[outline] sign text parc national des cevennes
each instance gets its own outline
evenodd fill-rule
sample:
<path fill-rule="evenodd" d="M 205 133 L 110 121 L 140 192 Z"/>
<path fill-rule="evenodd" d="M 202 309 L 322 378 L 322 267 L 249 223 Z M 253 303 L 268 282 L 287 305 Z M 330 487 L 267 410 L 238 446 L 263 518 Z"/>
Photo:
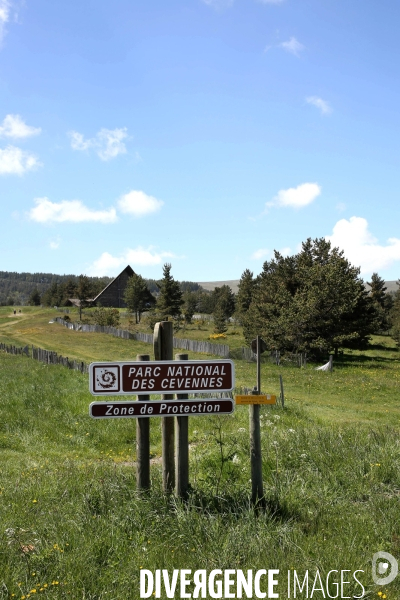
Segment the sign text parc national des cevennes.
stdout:
<path fill-rule="evenodd" d="M 216 360 L 212 361 L 163 361 L 139 362 L 90 363 L 89 378 L 90 392 L 94 395 L 123 395 L 176 393 L 226 391 L 231 391 L 234 387 L 234 363 L 230 360 Z"/>

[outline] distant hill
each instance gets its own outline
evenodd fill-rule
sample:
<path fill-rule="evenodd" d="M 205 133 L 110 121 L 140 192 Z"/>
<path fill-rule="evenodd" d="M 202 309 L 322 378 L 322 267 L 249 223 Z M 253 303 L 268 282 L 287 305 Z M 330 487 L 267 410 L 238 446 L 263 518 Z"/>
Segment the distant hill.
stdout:
<path fill-rule="evenodd" d="M 225 280 L 227 281 L 205 282 L 197 282 L 202 288 L 208 291 L 212 291 L 217 287 L 222 287 L 223 285 L 227 285 L 231 288 L 234 293 L 237 293 L 238 289 L 239 281 L 241 280 Z"/>
<path fill-rule="evenodd" d="M 201 287 L 208 291 L 213 291 L 216 287 L 220 287 L 224 285 L 228 285 L 234 293 L 237 293 L 240 280 L 225 280 L 227 281 L 203 282 L 197 282 Z M 395 281 L 386 281 L 385 284 L 387 288 L 387 293 L 395 293 L 398 288 L 396 279 Z M 369 285 L 366 285 L 368 290 Z"/>
<path fill-rule="evenodd" d="M 387 292 L 390 293 L 395 293 L 398 289 L 397 280 L 393 281 L 386 281 L 385 284 L 387 288 Z"/>

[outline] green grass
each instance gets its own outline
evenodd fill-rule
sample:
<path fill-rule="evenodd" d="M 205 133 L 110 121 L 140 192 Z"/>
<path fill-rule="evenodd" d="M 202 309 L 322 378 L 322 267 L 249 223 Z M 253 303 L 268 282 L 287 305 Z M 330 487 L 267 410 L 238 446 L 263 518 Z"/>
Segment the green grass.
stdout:
<path fill-rule="evenodd" d="M 304 369 L 262 364 L 263 390 L 279 393 L 279 374 L 283 375 L 287 407 L 261 407 L 263 471 L 267 510 L 256 517 L 250 505 L 249 423 L 247 407 L 238 407 L 232 416 L 191 418 L 189 422 L 191 495 L 187 505 L 162 495 L 160 419 L 151 419 L 152 491 L 141 497 L 136 492 L 135 459 L 135 420 L 92 420 L 88 415 L 90 396 L 87 376 L 56 365 L 44 365 L 24 356 L 0 355 L 0 598 L 44 597 L 51 598 L 137 600 L 140 569 L 184 569 L 280 569 L 280 598 L 286 598 L 286 571 L 291 570 L 327 573 L 330 569 L 365 569 L 359 578 L 373 598 L 380 590 L 393 600 L 400 598 L 399 578 L 381 590 L 371 582 L 371 557 L 379 549 L 400 557 L 400 535 L 399 352 L 388 338 L 376 338 L 370 351 L 343 355 L 332 374 L 315 371 L 311 365 Z M 48 322 L 55 313 L 23 308 L 24 316 L 18 320 L 0 311 L 0 340 L 18 344 L 32 343 L 64 354 L 85 360 L 135 357 L 136 343 L 97 334 L 79 334 Z M 255 365 L 236 360 L 237 386 L 254 386 Z M 360 594 L 359 586 L 346 587 L 348 597 Z M 323 598 L 319 591 L 312 597 Z"/>

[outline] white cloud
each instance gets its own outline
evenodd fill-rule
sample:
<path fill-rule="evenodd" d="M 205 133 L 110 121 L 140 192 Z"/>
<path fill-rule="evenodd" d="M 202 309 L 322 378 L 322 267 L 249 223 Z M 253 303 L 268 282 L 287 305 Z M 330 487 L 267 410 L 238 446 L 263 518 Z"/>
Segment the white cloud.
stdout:
<path fill-rule="evenodd" d="M 346 257 L 353 265 L 361 268 L 361 274 L 365 275 L 383 270 L 391 266 L 395 262 L 400 261 L 400 239 L 396 238 L 389 238 L 385 246 L 379 245 L 378 241 L 371 233 L 368 229 L 368 224 L 367 220 L 361 217 L 352 216 L 349 220 L 343 219 L 339 220 L 335 225 L 331 236 L 326 236 L 326 239 L 330 241 L 333 247 L 338 247 L 343 250 Z"/>
<path fill-rule="evenodd" d="M 25 124 L 20 115 L 8 114 L 4 119 L 2 125 L 0 125 L 0 136 L 4 137 L 19 138 L 24 138 L 39 134 L 41 132 L 41 128 L 36 128 Z"/>
<path fill-rule="evenodd" d="M 321 114 L 325 114 L 324 115 L 332 113 L 332 109 L 328 103 L 322 99 L 316 96 L 311 96 L 306 98 L 306 102 L 318 108 L 321 112 Z"/>
<path fill-rule="evenodd" d="M 93 276 L 103 276 L 107 275 L 114 276 L 126 265 L 129 264 L 133 267 L 154 266 L 161 264 L 167 259 L 175 257 L 171 252 L 157 252 L 153 246 L 149 246 L 147 249 L 140 246 L 134 249 L 127 249 L 119 256 L 112 256 L 109 252 L 104 252 L 99 259 L 95 260 L 88 270 L 89 274 Z"/>
<path fill-rule="evenodd" d="M 321 187 L 316 183 L 304 183 L 295 188 L 291 188 L 284 190 L 280 190 L 274 198 L 272 202 L 267 202 L 265 207 L 277 206 L 286 207 L 301 208 L 313 202 L 321 193 Z"/>
<path fill-rule="evenodd" d="M 0 149 L 0 175 L 7 174 L 14 174 L 21 175 L 41 165 L 37 157 L 14 146 L 9 145 L 4 149 Z"/>
<path fill-rule="evenodd" d="M 93 148 L 102 161 L 107 161 L 116 157 L 120 154 L 125 154 L 127 151 L 123 140 L 128 137 L 127 128 L 123 128 L 111 130 L 103 128 L 93 138 L 85 139 L 82 133 L 74 131 L 68 132 L 71 139 L 71 147 L 75 150 L 84 151 Z"/>
<path fill-rule="evenodd" d="M 136 217 L 141 217 L 158 211 L 163 206 L 164 202 L 146 194 L 142 191 L 133 190 L 119 198 L 118 205 L 121 212 L 131 214 Z"/>
<path fill-rule="evenodd" d="M 29 213 L 29 217 L 34 221 L 41 223 L 62 222 L 71 222 L 75 223 L 84 222 L 98 222 L 107 224 L 117 221 L 116 211 L 113 207 L 107 210 L 92 210 L 88 208 L 79 200 L 72 200 L 70 201 L 64 200 L 58 203 L 54 203 L 44 196 L 43 198 L 36 198 L 34 201 L 36 205 Z"/>
<path fill-rule="evenodd" d="M 282 43 L 278 46 L 293 54 L 298 57 L 300 53 L 306 47 L 298 41 L 295 37 L 291 37 L 290 40 Z"/>
<path fill-rule="evenodd" d="M 10 13 L 10 2 L 7 0 L 0 0 L 0 44 L 5 34 L 5 26 L 8 21 L 9 21 Z"/>
<path fill-rule="evenodd" d="M 270 250 L 268 249 L 262 248 L 257 250 L 251 255 L 251 259 L 259 260 L 264 258 L 270 254 Z"/>
<path fill-rule="evenodd" d="M 69 135 L 71 139 L 71 147 L 75 150 L 86 150 L 93 146 L 93 141 L 89 139 L 90 140 L 84 141 L 84 139 L 83 134 L 79 133 L 80 132 L 70 131 Z"/>

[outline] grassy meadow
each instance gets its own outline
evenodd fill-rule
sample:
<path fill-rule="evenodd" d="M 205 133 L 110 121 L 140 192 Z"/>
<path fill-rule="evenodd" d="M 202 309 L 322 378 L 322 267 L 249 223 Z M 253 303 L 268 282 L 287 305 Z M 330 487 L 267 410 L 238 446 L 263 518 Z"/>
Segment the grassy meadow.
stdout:
<path fill-rule="evenodd" d="M 262 364 L 262 389 L 267 392 L 279 394 L 279 375 L 283 375 L 286 407 L 261 407 L 263 470 L 266 510 L 256 516 L 250 504 L 249 420 L 247 407 L 238 407 L 232 416 L 190 418 L 189 422 L 191 495 L 187 504 L 163 495 L 161 483 L 161 448 L 160 419 L 151 419 L 152 491 L 141 496 L 136 493 L 135 419 L 91 420 L 87 409 L 93 398 L 88 391 L 88 376 L 57 365 L 45 365 L 24 356 L 0 355 L 0 598 L 66 598 L 92 600 L 136 600 L 139 596 L 139 569 L 207 569 L 279 569 L 279 598 L 287 598 L 287 572 L 296 570 L 302 577 L 308 568 L 312 580 L 318 568 L 323 582 L 329 570 L 349 569 L 344 594 L 336 595 L 335 587 L 311 593 L 297 592 L 299 598 L 352 597 L 360 596 L 361 588 L 351 577 L 351 572 L 361 569 L 358 577 L 365 587 L 365 598 L 400 599 L 400 578 L 382 588 L 372 583 L 371 556 L 382 549 L 400 559 L 400 390 L 400 353 L 389 337 L 376 337 L 368 352 L 346 352 L 334 365 L 333 373 L 315 371 L 313 364 L 303 368 Z M 56 314 L 54 310 L 23 307 L 20 317 L 5 307 L 0 309 L 0 341 L 17 345 L 33 344 L 79 360 L 133 360 L 138 353 L 153 353 L 150 345 L 100 334 L 83 334 L 49 323 Z M 255 385 L 255 364 L 235 360 L 237 388 Z M 241 333 L 228 336 L 224 343 L 240 339 Z M 191 359 L 211 357 L 189 353 Z M 205 325 L 200 335 L 211 334 Z"/>

